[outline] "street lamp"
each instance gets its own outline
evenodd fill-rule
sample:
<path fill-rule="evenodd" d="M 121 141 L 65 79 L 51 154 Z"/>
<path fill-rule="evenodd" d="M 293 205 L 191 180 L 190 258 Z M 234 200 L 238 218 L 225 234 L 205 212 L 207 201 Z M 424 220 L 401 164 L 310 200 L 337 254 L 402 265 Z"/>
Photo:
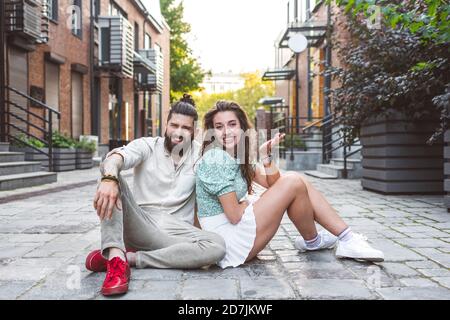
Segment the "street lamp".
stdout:
<path fill-rule="evenodd" d="M 299 85 L 298 66 L 299 54 L 306 49 L 308 44 L 307 39 L 304 35 L 300 33 L 296 33 L 291 36 L 288 41 L 288 47 L 295 53 L 296 57 L 295 75 L 296 89 L 295 94 L 296 92 L 296 105 L 295 109 L 296 113 L 296 133 L 299 133 Z"/>

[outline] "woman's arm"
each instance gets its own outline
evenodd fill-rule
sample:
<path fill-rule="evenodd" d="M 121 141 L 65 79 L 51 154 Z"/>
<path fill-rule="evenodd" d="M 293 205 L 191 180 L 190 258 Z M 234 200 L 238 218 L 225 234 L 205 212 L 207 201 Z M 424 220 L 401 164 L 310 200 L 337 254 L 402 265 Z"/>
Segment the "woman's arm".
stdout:
<path fill-rule="evenodd" d="M 243 215 L 245 210 L 249 204 L 247 200 L 240 202 L 238 200 L 235 192 L 229 192 L 218 197 L 223 209 L 226 216 L 230 223 L 235 224 L 239 223 Z"/>

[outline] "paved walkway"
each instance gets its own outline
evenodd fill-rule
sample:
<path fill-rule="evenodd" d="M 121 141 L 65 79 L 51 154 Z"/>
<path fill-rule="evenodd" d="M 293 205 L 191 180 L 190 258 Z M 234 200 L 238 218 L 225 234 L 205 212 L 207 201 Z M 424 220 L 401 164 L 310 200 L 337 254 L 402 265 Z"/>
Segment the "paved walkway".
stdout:
<path fill-rule="evenodd" d="M 215 267 L 205 270 L 188 271 L 178 270 L 133 269 L 130 293 L 116 299 L 343 299 L 450 299 L 450 214 L 445 209 L 440 196 L 384 196 L 362 190 L 359 180 L 321 180 L 309 178 L 314 185 L 319 188 L 355 231 L 364 233 L 376 247 L 385 251 L 386 261 L 379 264 L 363 263 L 350 260 L 337 260 L 332 251 L 299 254 L 292 246 L 297 232 L 286 216 L 283 220 L 282 225 L 274 238 L 256 261 L 238 268 L 222 270 Z M 105 275 L 87 272 L 84 267 L 84 259 L 89 251 L 99 247 L 99 224 L 91 204 L 95 189 L 95 183 L 81 187 L 0 204 L 0 299 L 104 299 L 98 291 Z"/>

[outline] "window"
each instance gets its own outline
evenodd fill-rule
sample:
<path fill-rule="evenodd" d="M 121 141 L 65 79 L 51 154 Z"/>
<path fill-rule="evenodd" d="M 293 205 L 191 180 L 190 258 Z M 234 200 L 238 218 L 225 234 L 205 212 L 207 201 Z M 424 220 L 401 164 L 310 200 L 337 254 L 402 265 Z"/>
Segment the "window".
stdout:
<path fill-rule="evenodd" d="M 127 16 L 126 12 L 113 1 L 110 1 L 109 8 L 109 15 L 114 16 L 121 16 L 125 18 L 127 18 Z"/>
<path fill-rule="evenodd" d="M 140 46 L 139 45 L 139 24 L 137 23 L 135 23 L 134 30 L 134 43 L 135 51 L 138 51 Z"/>
<path fill-rule="evenodd" d="M 151 49 L 152 46 L 151 41 L 151 36 L 147 33 L 145 33 L 144 42 L 144 49 Z"/>
<path fill-rule="evenodd" d="M 93 11 L 94 17 L 96 17 L 97 18 L 100 14 L 100 0 L 94 0 L 93 7 Z"/>
<path fill-rule="evenodd" d="M 82 1 L 80 0 L 71 0 L 70 13 L 71 11 L 71 22 L 72 34 L 73 34 L 81 38 L 82 36 Z"/>
<path fill-rule="evenodd" d="M 58 20 L 58 0 L 45 0 L 45 5 L 46 3 L 47 8 L 45 13 L 47 17 L 51 20 L 56 21 Z"/>

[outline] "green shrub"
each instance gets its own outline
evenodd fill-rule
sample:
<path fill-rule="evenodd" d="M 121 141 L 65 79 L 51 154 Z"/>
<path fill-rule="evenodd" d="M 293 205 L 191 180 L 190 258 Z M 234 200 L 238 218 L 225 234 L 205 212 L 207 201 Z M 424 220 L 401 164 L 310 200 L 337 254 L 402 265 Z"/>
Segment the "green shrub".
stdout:
<path fill-rule="evenodd" d="M 83 150 L 88 151 L 92 153 L 96 151 L 96 143 L 93 141 L 89 141 L 88 139 L 84 138 L 83 138 L 78 142 L 76 143 L 75 147 Z"/>
<path fill-rule="evenodd" d="M 15 137 L 19 140 L 14 140 L 12 144 L 18 147 L 23 147 L 23 148 L 31 146 L 38 148 L 43 148 L 47 147 L 47 145 L 41 141 L 33 137 L 28 137 L 24 134 L 22 133 L 18 135 Z"/>
<path fill-rule="evenodd" d="M 299 135 L 293 134 L 286 134 L 285 138 L 284 139 L 284 144 L 285 148 L 291 148 L 305 149 L 306 151 L 306 145 L 305 143 Z"/>
<path fill-rule="evenodd" d="M 73 139 L 69 137 L 65 134 L 63 134 L 57 131 L 53 131 L 52 137 L 53 143 L 53 147 L 60 148 L 71 148 L 75 147 L 76 143 Z"/>

